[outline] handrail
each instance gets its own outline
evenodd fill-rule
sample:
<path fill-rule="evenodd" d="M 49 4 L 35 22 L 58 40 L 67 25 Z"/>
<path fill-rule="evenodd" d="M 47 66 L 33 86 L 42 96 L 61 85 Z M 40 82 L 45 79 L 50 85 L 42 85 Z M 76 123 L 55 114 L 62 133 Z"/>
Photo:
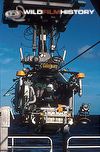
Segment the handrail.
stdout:
<path fill-rule="evenodd" d="M 83 149 L 89 148 L 87 149 L 92 148 L 100 148 L 99 144 L 98 146 L 96 145 L 95 147 L 94 145 L 92 146 L 93 145 L 88 145 L 84 146 L 86 145 L 82 146 L 74 145 L 75 146 L 70 146 L 70 141 L 73 139 L 100 139 L 100 136 L 72 136 L 68 138 L 67 143 L 67 150 L 70 149 L 80 149 L 78 148 Z"/>
<path fill-rule="evenodd" d="M 8 146 L 8 149 L 12 149 L 12 152 L 13 152 L 14 149 L 35 149 L 39 148 L 44 149 L 50 149 L 50 152 L 53 152 L 53 143 L 51 138 L 47 136 L 8 136 L 8 139 L 11 139 L 11 146 Z M 48 139 L 50 142 L 50 146 L 14 146 L 14 140 L 16 139 Z"/>

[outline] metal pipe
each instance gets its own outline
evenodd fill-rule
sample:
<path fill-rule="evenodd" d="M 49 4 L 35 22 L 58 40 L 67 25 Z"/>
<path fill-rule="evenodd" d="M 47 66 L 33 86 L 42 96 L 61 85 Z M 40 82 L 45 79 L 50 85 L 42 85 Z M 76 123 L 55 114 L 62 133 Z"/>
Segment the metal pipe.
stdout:
<path fill-rule="evenodd" d="M 33 48 L 34 55 L 35 57 L 36 48 L 36 44 L 37 46 L 36 41 L 37 34 L 36 31 L 36 26 L 35 24 L 34 28 L 33 41 Z"/>
<path fill-rule="evenodd" d="M 63 62 L 65 60 L 67 51 L 64 49 L 63 58 Z"/>
<path fill-rule="evenodd" d="M 14 138 L 12 138 L 12 152 L 14 151 Z"/>
<path fill-rule="evenodd" d="M 42 44 L 41 51 L 43 54 L 44 52 L 44 36 L 43 38 L 44 35 L 43 30 L 43 26 L 41 26 L 41 36 L 40 34 L 41 38 L 40 39 Z"/>
<path fill-rule="evenodd" d="M 22 61 L 24 57 L 23 56 L 23 52 L 21 47 L 20 49 L 20 55 L 21 61 Z"/>
<path fill-rule="evenodd" d="M 72 100 L 72 115 L 74 118 L 74 113 L 75 103 L 75 99 L 74 90 L 73 88 Z"/>
<path fill-rule="evenodd" d="M 23 0 L 22 3 L 23 4 L 37 5 L 41 6 L 45 5 L 43 6 L 47 6 L 48 2 L 37 1 L 29 0 Z M 73 6 L 73 4 L 67 3 L 63 3 L 53 2 L 49 2 L 49 6 L 54 6 L 52 7 L 56 6 L 54 7 L 59 7 L 62 8 L 60 7 L 70 8 L 68 7 L 72 8 Z M 20 3 L 20 0 L 14 0 L 15 5 L 17 2 L 17 4 Z"/>
<path fill-rule="evenodd" d="M 82 79 L 79 79 L 79 96 L 82 96 Z"/>

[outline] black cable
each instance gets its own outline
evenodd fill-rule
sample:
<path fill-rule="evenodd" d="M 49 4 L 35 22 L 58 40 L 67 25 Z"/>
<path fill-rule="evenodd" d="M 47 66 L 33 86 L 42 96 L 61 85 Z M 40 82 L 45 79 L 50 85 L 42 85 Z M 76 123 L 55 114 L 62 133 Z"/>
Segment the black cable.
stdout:
<path fill-rule="evenodd" d="M 94 47 L 100 43 L 100 41 L 97 42 L 87 49 L 81 53 L 77 56 L 75 57 L 71 60 L 65 64 L 61 67 L 58 69 L 61 69 L 75 60 L 87 52 Z"/>

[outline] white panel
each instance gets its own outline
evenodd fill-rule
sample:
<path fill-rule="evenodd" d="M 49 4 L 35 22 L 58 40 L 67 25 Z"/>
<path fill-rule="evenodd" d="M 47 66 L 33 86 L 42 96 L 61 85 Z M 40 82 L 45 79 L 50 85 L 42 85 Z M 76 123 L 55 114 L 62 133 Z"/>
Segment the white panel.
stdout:
<path fill-rule="evenodd" d="M 1 107 L 0 109 L 1 117 L 0 115 L 1 119 L 1 127 L 10 127 L 10 107 L 6 106 L 5 107 Z"/>

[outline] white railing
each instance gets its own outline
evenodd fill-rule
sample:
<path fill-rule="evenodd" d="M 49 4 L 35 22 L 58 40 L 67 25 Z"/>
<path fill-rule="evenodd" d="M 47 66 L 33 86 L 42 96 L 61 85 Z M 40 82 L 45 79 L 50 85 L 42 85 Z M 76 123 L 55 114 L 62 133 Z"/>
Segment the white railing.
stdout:
<path fill-rule="evenodd" d="M 7 147 L 9 148 L 7 149 L 11 149 L 11 152 L 14 152 L 15 149 L 50 149 L 50 151 L 48 152 L 53 152 L 53 143 L 51 138 L 47 136 L 9 136 L 8 139 L 11 139 L 11 145 Z M 47 139 L 49 141 L 50 145 L 46 146 L 15 146 L 15 139 Z"/>
<path fill-rule="evenodd" d="M 90 149 L 95 148 L 93 149 L 98 148 L 99 150 L 100 146 L 100 142 L 99 145 L 78 145 L 78 142 L 77 145 L 72 145 L 70 144 L 72 140 L 73 139 L 100 139 L 100 136 L 71 136 L 73 137 L 69 137 L 67 141 L 67 150 L 72 149 Z M 100 140 L 99 140 L 99 141 L 100 141 Z"/>

